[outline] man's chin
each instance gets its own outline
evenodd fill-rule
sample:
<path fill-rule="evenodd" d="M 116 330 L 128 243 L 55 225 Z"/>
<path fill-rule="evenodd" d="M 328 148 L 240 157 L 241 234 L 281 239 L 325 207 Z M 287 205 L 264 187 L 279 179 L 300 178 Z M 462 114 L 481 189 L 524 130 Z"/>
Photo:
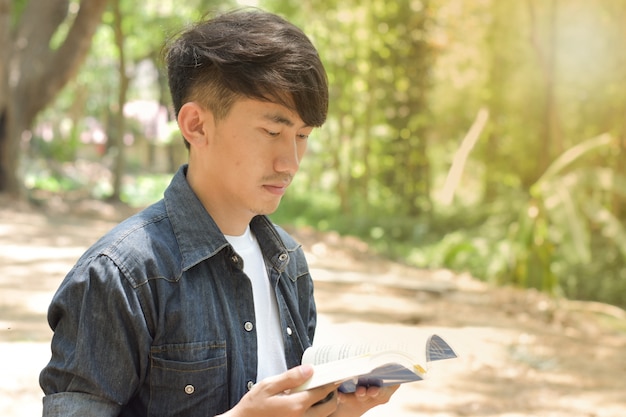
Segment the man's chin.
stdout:
<path fill-rule="evenodd" d="M 255 207 L 257 208 L 250 210 L 252 211 L 254 215 L 271 215 L 278 209 L 279 205 L 278 203 L 274 205 L 269 205 L 265 207 Z"/>

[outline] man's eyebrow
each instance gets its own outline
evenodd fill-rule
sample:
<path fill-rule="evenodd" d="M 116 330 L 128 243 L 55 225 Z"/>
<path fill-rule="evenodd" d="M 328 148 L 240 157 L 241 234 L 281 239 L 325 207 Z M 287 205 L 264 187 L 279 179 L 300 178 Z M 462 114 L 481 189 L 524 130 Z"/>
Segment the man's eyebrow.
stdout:
<path fill-rule="evenodd" d="M 292 120 L 285 116 L 279 113 L 268 113 L 263 115 L 263 118 L 272 122 L 285 125 L 289 127 L 293 127 L 295 124 Z M 304 125 L 303 128 L 309 127 L 308 125 Z"/>
<path fill-rule="evenodd" d="M 288 118 L 277 113 L 268 113 L 263 115 L 263 118 L 270 121 L 277 123 L 286 125 L 290 127 L 294 126 L 294 122 Z"/>

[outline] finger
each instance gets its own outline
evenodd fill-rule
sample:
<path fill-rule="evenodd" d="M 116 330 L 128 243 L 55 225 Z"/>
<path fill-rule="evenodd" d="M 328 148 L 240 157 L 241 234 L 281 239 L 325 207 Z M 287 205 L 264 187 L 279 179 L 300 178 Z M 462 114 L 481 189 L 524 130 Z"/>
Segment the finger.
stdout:
<path fill-rule="evenodd" d="M 370 386 L 372 387 L 368 387 L 366 391 L 366 397 L 371 398 L 376 398 L 380 393 L 382 389 L 380 388 L 382 387 L 374 386 Z"/>
<path fill-rule="evenodd" d="M 323 398 L 312 405 L 315 406 L 320 405 L 330 401 L 336 398 L 336 391 L 334 390 L 332 390 Z"/>
<path fill-rule="evenodd" d="M 324 385 L 316 388 L 305 391 L 309 396 L 310 398 L 315 399 L 313 404 L 315 405 L 331 401 L 337 401 L 338 397 L 338 392 L 337 390 L 340 384 L 331 383 L 331 384 Z"/>
<path fill-rule="evenodd" d="M 354 396 L 360 401 L 364 401 L 368 399 L 371 396 L 375 389 L 380 389 L 377 387 L 368 387 L 364 385 L 357 385 L 356 389 L 354 391 Z"/>
<path fill-rule="evenodd" d="M 363 404 L 367 403 L 382 404 L 388 402 L 391 396 L 396 392 L 400 385 L 393 385 L 395 386 L 379 387 L 371 386 L 373 387 L 358 386 L 355 391 L 351 394 L 340 393 L 339 400 L 341 402 L 350 402 L 355 401 Z"/>
<path fill-rule="evenodd" d="M 388 386 L 383 388 L 379 387 L 369 387 L 364 398 L 371 400 L 379 404 L 383 404 L 388 402 L 390 398 L 396 391 L 399 387 L 399 385 L 392 386 Z"/>
<path fill-rule="evenodd" d="M 321 401 L 319 401 L 309 408 L 309 409 L 305 415 L 308 417 L 326 417 L 331 415 L 337 410 L 339 403 L 339 396 L 337 391 L 333 390 Z"/>
<path fill-rule="evenodd" d="M 354 396 L 360 401 L 364 400 L 366 399 L 367 391 L 367 387 L 358 385 L 360 386 L 357 386 L 354 392 Z"/>
<path fill-rule="evenodd" d="M 299 399 L 297 400 L 308 408 L 316 408 L 321 405 L 331 402 L 336 404 L 338 400 L 337 391 L 336 393 L 339 384 L 330 384 L 324 385 L 313 389 L 292 393 L 288 396 Z"/>
<path fill-rule="evenodd" d="M 271 396 L 286 392 L 301 385 L 309 379 L 313 374 L 313 367 L 309 365 L 302 365 L 293 368 L 281 374 L 266 379 L 257 384 L 263 386 L 265 391 Z"/>

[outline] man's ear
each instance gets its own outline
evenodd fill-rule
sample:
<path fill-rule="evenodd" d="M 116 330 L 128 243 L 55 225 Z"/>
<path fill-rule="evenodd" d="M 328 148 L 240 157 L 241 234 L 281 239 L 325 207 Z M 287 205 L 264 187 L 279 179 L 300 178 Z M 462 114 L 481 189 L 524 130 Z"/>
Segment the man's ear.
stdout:
<path fill-rule="evenodd" d="M 181 133 L 190 145 L 195 146 L 205 146 L 210 138 L 214 125 L 214 119 L 211 111 L 203 108 L 197 102 L 186 102 L 180 109 L 178 115 L 178 123 Z"/>

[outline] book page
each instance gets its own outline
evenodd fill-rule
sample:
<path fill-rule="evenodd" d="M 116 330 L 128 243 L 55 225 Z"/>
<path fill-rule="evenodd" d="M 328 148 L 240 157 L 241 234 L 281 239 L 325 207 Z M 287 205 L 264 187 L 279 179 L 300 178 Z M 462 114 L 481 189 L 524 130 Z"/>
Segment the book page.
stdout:
<path fill-rule="evenodd" d="M 296 391 L 307 389 L 333 382 L 341 382 L 340 392 L 354 392 L 357 385 L 370 386 L 384 386 L 419 380 L 426 374 L 426 370 L 419 365 L 412 362 L 403 352 L 393 351 L 384 351 L 386 352 L 365 353 L 359 356 L 354 356 L 329 362 L 314 364 L 314 374 L 306 383 L 299 387 Z M 317 358 L 322 358 L 333 350 L 323 349 L 324 354 Z"/>
<path fill-rule="evenodd" d="M 447 342 L 444 341 L 440 336 L 436 335 L 432 335 L 429 339 L 427 343 L 426 352 L 426 359 L 428 362 L 447 359 L 453 358 L 457 358 L 457 355 Z"/>
<path fill-rule="evenodd" d="M 442 338 L 436 335 L 431 335 L 427 340 L 380 343 L 366 343 L 326 345 L 309 347 L 303 354 L 302 363 L 314 365 L 315 369 L 312 378 L 295 390 L 303 390 L 334 382 L 342 382 L 340 390 L 344 392 L 353 392 L 357 385 L 371 386 L 369 385 L 383 386 L 419 380 L 423 379 L 427 371 L 427 362 L 457 357 L 452 349 Z"/>
<path fill-rule="evenodd" d="M 317 365 L 344 359 L 374 354 L 380 352 L 399 352 L 410 358 L 414 364 L 418 364 L 424 366 L 429 362 L 458 357 L 453 349 L 439 335 L 432 335 L 424 342 L 406 341 L 387 343 L 362 343 L 352 344 L 348 343 L 331 345 L 312 346 L 305 351 L 302 360 L 302 364 L 308 364 Z"/>
<path fill-rule="evenodd" d="M 425 359 L 425 355 L 422 353 L 426 350 L 424 345 L 418 348 L 409 346 L 407 342 L 400 342 L 396 343 L 364 344 L 343 344 L 315 346 L 308 348 L 304 353 L 302 360 L 302 364 L 310 364 L 317 365 L 339 360 L 373 354 L 375 353 L 391 351 L 396 352 L 401 352 L 405 355 L 413 359 L 414 363 L 419 363 Z"/>

